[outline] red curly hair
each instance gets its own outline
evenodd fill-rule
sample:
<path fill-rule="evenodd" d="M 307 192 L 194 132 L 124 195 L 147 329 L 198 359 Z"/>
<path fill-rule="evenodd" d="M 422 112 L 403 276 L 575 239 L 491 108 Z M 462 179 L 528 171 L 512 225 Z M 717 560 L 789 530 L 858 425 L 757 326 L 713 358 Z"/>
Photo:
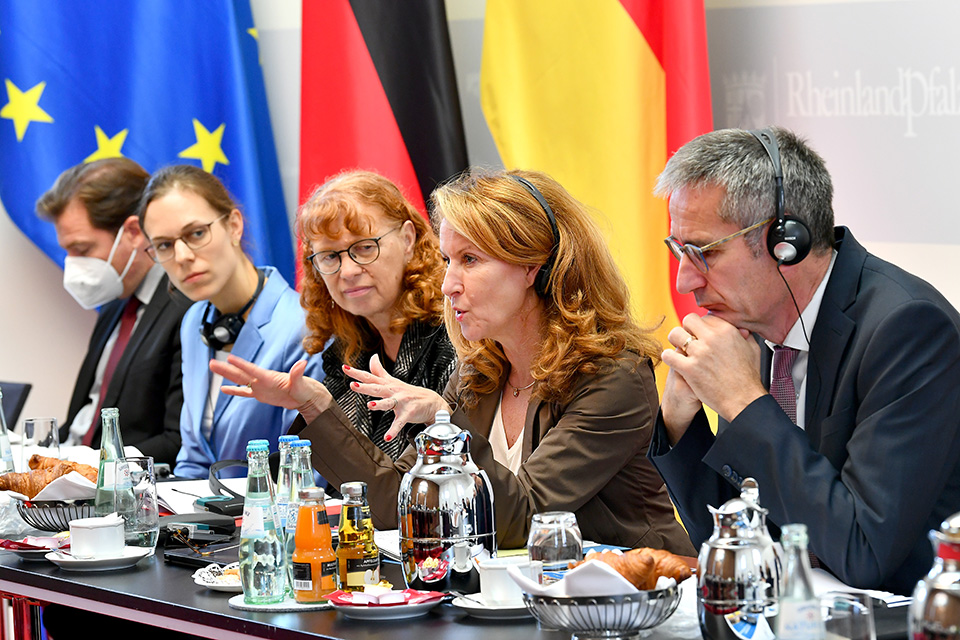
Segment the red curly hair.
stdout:
<path fill-rule="evenodd" d="M 362 352 L 376 349 L 382 343 L 378 332 L 366 319 L 347 312 L 334 302 L 326 286 L 309 259 L 313 241 L 321 237 L 337 239 L 345 230 L 359 236 L 371 234 L 376 222 L 359 210 L 357 203 L 361 202 L 377 207 L 387 219 L 402 223 L 409 221 L 415 226 L 416 238 L 412 256 L 405 268 L 391 329 L 401 334 L 411 322 L 418 321 L 437 326 L 443 321 L 443 297 L 441 291 L 444 268 L 436 234 L 395 184 L 383 176 L 368 171 L 346 171 L 331 178 L 315 190 L 301 207 L 297 219 L 297 231 L 301 242 L 304 279 L 302 284 L 301 303 L 306 312 L 307 335 L 303 342 L 305 350 L 311 354 L 320 353 L 331 336 L 336 336 L 343 344 L 342 360 L 350 365 L 361 366 L 356 360 Z"/>

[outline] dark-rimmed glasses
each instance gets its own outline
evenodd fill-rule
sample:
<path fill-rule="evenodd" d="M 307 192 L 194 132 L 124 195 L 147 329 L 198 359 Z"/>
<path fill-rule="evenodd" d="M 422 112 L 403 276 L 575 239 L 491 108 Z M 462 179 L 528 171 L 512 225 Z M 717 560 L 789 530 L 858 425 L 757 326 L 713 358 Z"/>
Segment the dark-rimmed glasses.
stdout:
<path fill-rule="evenodd" d="M 365 265 L 370 264 L 377 260 L 380 254 L 380 248 L 379 241 L 384 237 L 400 229 L 402 225 L 384 233 L 378 237 L 358 240 L 343 250 L 335 251 L 321 251 L 311 254 L 308 258 L 317 272 L 322 275 L 334 275 L 340 270 L 342 263 L 341 254 L 346 253 L 357 265 Z"/>
<path fill-rule="evenodd" d="M 161 263 L 169 260 L 175 256 L 175 244 L 178 240 L 183 241 L 185 245 L 193 251 L 200 249 L 208 245 L 212 239 L 211 226 L 231 213 L 227 213 L 220 216 L 211 222 L 197 225 L 179 236 L 172 238 L 162 238 L 152 241 L 146 249 L 147 254 L 156 262 Z"/>
<path fill-rule="evenodd" d="M 709 267 L 704 254 L 733 239 L 746 234 L 767 224 L 776 218 L 771 217 L 701 247 L 690 244 L 681 244 L 672 235 L 667 237 L 664 241 L 673 256 L 680 261 L 685 254 L 702 273 L 708 273 Z"/>

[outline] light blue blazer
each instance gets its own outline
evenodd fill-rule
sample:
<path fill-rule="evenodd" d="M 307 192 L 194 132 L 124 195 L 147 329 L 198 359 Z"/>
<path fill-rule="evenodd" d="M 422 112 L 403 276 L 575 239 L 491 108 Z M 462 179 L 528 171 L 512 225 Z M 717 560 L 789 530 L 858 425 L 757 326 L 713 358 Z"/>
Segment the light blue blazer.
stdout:
<path fill-rule="evenodd" d="M 184 398 L 180 422 L 182 441 L 174 472 L 179 477 L 200 479 L 207 478 L 210 466 L 216 461 L 228 459 L 245 459 L 247 441 L 260 438 L 268 440 L 271 451 L 276 451 L 279 436 L 285 434 L 298 412 L 261 403 L 251 398 L 241 398 L 219 393 L 217 397 L 210 441 L 203 436 L 201 425 L 209 394 L 211 373 L 208 364 L 215 352 L 203 343 L 200 333 L 207 301 L 194 303 L 185 314 L 181 327 L 183 386 Z M 307 355 L 301 346 L 305 330 L 304 313 L 299 301 L 299 296 L 273 267 L 262 267 L 267 277 L 263 290 L 255 302 L 232 350 L 233 354 L 270 370 L 289 371 L 293 364 Z M 321 381 L 324 376 L 321 353 L 309 357 L 305 375 Z M 241 468 L 227 468 L 220 474 L 226 477 L 246 475 Z"/>

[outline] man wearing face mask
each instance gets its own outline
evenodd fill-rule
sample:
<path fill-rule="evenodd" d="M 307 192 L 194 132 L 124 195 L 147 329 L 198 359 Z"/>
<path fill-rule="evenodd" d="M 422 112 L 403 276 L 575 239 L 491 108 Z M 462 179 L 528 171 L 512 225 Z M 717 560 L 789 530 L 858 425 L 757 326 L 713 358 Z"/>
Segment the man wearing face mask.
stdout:
<path fill-rule="evenodd" d="M 178 293 L 169 293 L 165 271 L 142 250 L 143 236 L 134 211 L 150 174 L 128 158 L 111 158 L 75 166 L 62 173 L 53 185 L 37 202 L 37 214 L 55 225 L 59 244 L 68 252 L 64 267 L 64 287 L 84 309 L 101 308 L 70 402 L 67 419 L 61 430 L 61 442 L 100 447 L 100 408 L 118 407 L 123 441 L 159 461 L 174 464 L 181 442 L 179 424 L 182 401 L 179 325 L 190 302 Z"/>

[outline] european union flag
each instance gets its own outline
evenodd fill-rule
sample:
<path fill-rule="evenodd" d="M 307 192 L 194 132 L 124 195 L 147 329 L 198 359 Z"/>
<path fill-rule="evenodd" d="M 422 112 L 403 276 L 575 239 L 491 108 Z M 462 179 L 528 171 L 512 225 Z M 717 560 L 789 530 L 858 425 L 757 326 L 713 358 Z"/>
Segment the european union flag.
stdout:
<path fill-rule="evenodd" d="M 256 264 L 274 264 L 290 282 L 294 281 L 293 243 L 283 197 L 249 0 L 99 0 L 95 2 L 63 2 L 59 0 L 0 2 L 0 161 L 0 200 L 17 226 L 55 261 L 62 265 L 64 253 L 58 246 L 52 225 L 36 218 L 33 204 L 64 169 L 81 162 L 124 155 L 152 171 L 172 163 L 195 163 L 219 177 L 244 208 L 249 249 Z"/>

